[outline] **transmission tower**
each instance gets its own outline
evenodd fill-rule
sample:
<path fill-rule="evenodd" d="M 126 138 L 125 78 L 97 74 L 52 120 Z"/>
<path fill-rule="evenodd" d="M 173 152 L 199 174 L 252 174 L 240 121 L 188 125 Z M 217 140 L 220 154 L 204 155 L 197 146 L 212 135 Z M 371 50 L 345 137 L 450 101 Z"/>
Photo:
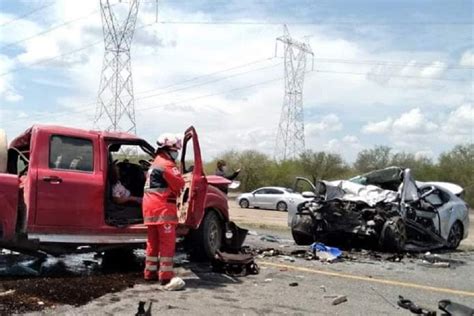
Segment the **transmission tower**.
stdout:
<path fill-rule="evenodd" d="M 303 87 L 307 64 L 307 56 L 310 55 L 314 56 L 313 52 L 309 44 L 294 40 L 291 36 L 286 25 L 284 25 L 284 35 L 277 38 L 275 56 L 277 53 L 278 42 L 284 43 L 284 63 L 285 85 L 285 92 L 277 135 L 275 151 L 275 158 L 279 160 L 283 160 L 295 158 L 305 150 L 304 120 L 303 101 Z"/>
<path fill-rule="evenodd" d="M 137 17 L 139 4 L 138 0 L 128 0 L 128 10 L 122 19 L 118 18 L 114 9 L 124 9 L 125 3 L 121 4 L 110 5 L 109 0 L 100 0 L 101 13 L 105 48 L 98 99 L 94 123 L 94 127 L 101 130 L 114 131 L 120 131 L 136 133 L 136 126 L 133 87 L 130 50 L 135 28 Z"/>

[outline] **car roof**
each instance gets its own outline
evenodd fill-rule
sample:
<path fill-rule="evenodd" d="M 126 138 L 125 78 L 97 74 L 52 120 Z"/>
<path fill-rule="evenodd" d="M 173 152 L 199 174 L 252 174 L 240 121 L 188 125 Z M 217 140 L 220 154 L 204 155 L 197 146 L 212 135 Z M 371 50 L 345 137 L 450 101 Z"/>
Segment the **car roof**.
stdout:
<path fill-rule="evenodd" d="M 262 189 L 275 189 L 280 190 L 287 191 L 287 188 L 283 187 L 270 186 L 268 187 L 261 187 L 255 190 L 254 191 Z"/>

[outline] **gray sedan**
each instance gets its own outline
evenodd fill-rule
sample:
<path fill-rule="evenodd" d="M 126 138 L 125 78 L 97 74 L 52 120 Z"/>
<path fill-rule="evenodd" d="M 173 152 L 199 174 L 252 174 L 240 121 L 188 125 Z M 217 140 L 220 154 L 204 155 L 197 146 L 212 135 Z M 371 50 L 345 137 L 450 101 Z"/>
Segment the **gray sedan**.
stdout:
<path fill-rule="evenodd" d="M 306 201 L 311 200 L 303 197 L 300 193 L 295 193 L 290 189 L 282 187 L 262 187 L 251 192 L 242 194 L 237 197 L 237 203 L 243 208 L 256 207 L 254 208 L 271 209 L 281 211 L 287 211 L 288 208 Z"/>

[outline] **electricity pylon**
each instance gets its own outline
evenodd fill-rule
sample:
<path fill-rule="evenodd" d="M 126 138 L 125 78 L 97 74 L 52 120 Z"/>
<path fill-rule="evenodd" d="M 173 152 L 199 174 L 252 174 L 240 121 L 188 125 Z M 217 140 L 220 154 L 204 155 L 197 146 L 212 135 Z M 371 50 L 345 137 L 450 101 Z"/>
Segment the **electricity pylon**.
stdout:
<path fill-rule="evenodd" d="M 111 6 L 108 0 L 100 0 L 105 50 L 99 92 L 94 123 L 94 127 L 101 130 L 114 131 L 120 131 L 136 133 L 136 127 L 133 86 L 130 49 L 135 29 L 139 4 L 139 0 L 130 0 L 127 2 L 129 6 L 125 19 L 119 19 L 113 10 L 118 4 Z M 122 6 L 126 4 L 119 4 Z"/>
<path fill-rule="evenodd" d="M 291 37 L 286 25 L 284 25 L 284 35 L 277 38 L 275 53 L 277 53 L 278 41 L 284 43 L 284 63 L 285 85 L 285 92 L 277 135 L 275 151 L 275 158 L 279 160 L 285 160 L 298 157 L 305 149 L 304 119 L 303 100 L 303 87 L 307 64 L 307 55 L 315 56 L 309 44 L 295 40 Z"/>

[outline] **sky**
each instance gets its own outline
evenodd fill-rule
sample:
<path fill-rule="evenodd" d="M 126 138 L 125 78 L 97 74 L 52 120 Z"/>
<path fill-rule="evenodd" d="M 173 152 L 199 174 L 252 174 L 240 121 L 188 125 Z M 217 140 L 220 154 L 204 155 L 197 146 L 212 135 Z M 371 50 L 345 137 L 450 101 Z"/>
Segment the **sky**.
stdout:
<path fill-rule="evenodd" d="M 291 36 L 296 40 L 309 43 L 314 53 L 314 62 L 308 55 L 303 94 L 306 148 L 316 151 L 328 151 L 340 154 L 351 163 L 360 150 L 378 145 L 391 146 L 395 152 L 404 151 L 433 158 L 457 145 L 474 142 L 474 1 L 304 0 L 159 0 L 158 11 L 154 0 L 141 0 L 131 51 L 137 134 L 152 143 L 163 132 L 182 133 L 189 126 L 195 126 L 199 135 L 202 153 L 207 160 L 218 157 L 223 151 L 253 149 L 273 155 L 284 94 L 283 46 L 275 40 L 283 34 L 283 24 L 287 24 Z M 104 52 L 99 0 L 73 1 L 0 0 L 0 125 L 11 139 L 33 124 L 55 124 L 91 129 L 93 125 Z M 128 9 L 129 1 L 110 0 L 119 18 Z"/>

